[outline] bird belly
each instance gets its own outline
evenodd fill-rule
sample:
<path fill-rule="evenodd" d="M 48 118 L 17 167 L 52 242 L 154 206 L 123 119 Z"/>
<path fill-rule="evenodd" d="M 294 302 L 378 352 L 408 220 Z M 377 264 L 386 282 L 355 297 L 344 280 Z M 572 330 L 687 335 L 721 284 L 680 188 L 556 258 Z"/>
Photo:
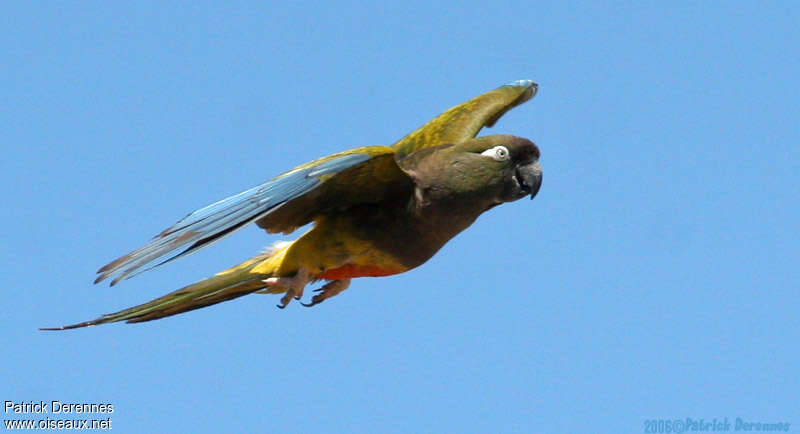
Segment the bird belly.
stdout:
<path fill-rule="evenodd" d="M 346 265 L 340 267 L 327 270 L 318 276 L 319 278 L 329 280 L 335 280 L 360 277 L 372 277 L 385 276 L 402 273 L 405 269 L 391 267 L 387 268 L 381 266 L 369 265 L 346 264 Z"/>
<path fill-rule="evenodd" d="M 253 268 L 252 272 L 280 277 L 294 275 L 300 267 L 306 267 L 316 279 L 337 280 L 360 277 L 393 275 L 406 271 L 410 268 L 398 259 L 383 246 L 376 246 L 373 239 L 359 230 L 359 225 L 344 219 L 320 219 L 312 229 L 295 241 L 287 244 L 260 264 Z"/>

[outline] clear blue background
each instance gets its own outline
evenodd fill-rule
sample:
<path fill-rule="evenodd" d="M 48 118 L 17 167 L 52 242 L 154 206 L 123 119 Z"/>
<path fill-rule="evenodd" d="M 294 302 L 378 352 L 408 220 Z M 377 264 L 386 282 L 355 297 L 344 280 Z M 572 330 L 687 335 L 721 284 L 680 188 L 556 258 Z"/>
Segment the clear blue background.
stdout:
<path fill-rule="evenodd" d="M 635 2 L 538 4 L 519 2 L 305 3 L 229 3 L 98 2 L 9 4 L 2 14 L 0 86 L 3 303 L 0 316 L 2 354 L 0 400 L 114 403 L 114 432 L 643 432 L 645 419 L 722 418 L 800 424 L 799 271 L 800 108 L 800 9 L 795 2 Z M 183 315 L 140 325 L 117 324 L 65 332 L 40 332 L 36 328 L 80 321 L 143 302 L 246 259 L 279 238 L 250 227 L 207 250 L 112 287 L 90 285 L 97 267 L 137 246 L 190 211 L 244 189 L 307 160 L 356 146 L 391 143 L 447 108 L 509 81 L 527 78 L 540 83 L 540 94 L 482 133 L 509 133 L 534 139 L 543 151 L 544 184 L 538 198 L 494 208 L 422 267 L 399 276 L 357 279 L 347 292 L 316 308 L 275 309 L 276 296 L 251 296 Z"/>

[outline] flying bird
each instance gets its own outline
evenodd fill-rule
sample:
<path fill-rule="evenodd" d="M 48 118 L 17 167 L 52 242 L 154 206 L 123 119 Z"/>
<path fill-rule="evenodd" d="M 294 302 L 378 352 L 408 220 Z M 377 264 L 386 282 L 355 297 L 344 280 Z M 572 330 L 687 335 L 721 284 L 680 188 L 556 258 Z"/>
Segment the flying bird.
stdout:
<path fill-rule="evenodd" d="M 346 290 L 354 277 L 385 276 L 405 272 L 426 262 L 449 240 L 472 224 L 481 214 L 494 206 L 538 194 L 542 179 L 539 148 L 528 139 L 507 135 L 476 136 L 484 126 L 490 127 L 509 110 L 535 96 L 538 86 L 530 80 L 520 80 L 500 87 L 447 110 L 391 146 L 369 146 L 348 150 L 309 162 L 254 187 L 193 212 L 154 237 L 150 242 L 100 268 L 95 283 L 111 278 L 111 286 L 134 275 L 206 247 L 252 222 L 270 233 L 289 233 L 311 222 L 314 227 L 294 241 L 278 243 L 258 255 L 224 271 L 143 304 L 88 321 L 45 330 L 63 330 L 121 321 L 135 323 L 163 318 L 254 293 L 284 294 L 277 307 L 284 308 L 293 300 L 302 300 L 307 283 L 326 281 L 304 306 L 314 306 Z"/>

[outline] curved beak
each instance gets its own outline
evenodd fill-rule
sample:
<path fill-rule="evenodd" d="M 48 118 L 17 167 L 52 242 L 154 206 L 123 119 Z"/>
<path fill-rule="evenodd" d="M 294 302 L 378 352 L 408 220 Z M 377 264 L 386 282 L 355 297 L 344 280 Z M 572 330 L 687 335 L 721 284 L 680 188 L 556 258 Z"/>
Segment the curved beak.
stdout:
<path fill-rule="evenodd" d="M 542 169 L 538 161 L 534 161 L 524 165 L 517 166 L 516 171 L 516 176 L 522 190 L 529 194 L 532 200 L 536 195 L 541 187 L 542 179 Z"/>

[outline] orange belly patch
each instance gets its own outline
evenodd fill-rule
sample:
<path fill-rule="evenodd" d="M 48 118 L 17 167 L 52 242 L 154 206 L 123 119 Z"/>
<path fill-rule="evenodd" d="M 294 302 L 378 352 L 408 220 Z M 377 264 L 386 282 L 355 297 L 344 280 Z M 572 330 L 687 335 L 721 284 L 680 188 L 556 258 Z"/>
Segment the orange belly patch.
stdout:
<path fill-rule="evenodd" d="M 337 280 L 350 278 L 386 276 L 400 273 L 406 270 L 401 269 L 391 269 L 374 266 L 361 266 L 350 264 L 328 270 L 318 276 L 319 278 L 329 280 Z"/>

